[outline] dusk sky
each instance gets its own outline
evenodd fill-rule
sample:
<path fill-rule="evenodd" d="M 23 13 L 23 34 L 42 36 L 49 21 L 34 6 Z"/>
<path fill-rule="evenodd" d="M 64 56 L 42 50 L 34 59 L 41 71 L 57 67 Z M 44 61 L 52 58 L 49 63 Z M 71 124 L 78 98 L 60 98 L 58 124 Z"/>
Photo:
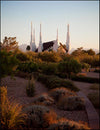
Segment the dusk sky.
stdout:
<path fill-rule="evenodd" d="M 5 36 L 10 37 L 17 37 L 17 42 L 18 40 L 19 45 L 24 44 L 30 45 L 31 24 L 31 20 L 33 24 L 33 27 L 35 27 L 35 31 L 36 45 L 37 47 L 39 43 L 39 36 L 40 22 L 42 25 L 42 42 L 50 41 L 56 39 L 57 31 L 57 27 L 58 29 L 59 42 L 60 40 L 64 45 L 66 41 L 67 29 L 67 25 L 69 22 L 70 28 L 69 26 L 70 36 L 70 44 L 71 48 L 79 48 L 77 47 L 90 48 L 99 49 L 99 1 L 2 1 L 1 4 L 1 42 Z"/>

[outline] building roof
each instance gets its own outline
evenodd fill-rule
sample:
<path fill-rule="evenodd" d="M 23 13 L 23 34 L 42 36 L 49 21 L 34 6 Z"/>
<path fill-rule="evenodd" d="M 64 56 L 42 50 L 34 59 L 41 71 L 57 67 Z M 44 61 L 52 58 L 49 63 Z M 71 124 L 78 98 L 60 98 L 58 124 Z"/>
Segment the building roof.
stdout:
<path fill-rule="evenodd" d="M 47 50 L 48 49 L 54 45 L 54 41 L 51 41 L 43 43 L 43 51 Z"/>
<path fill-rule="evenodd" d="M 41 51 L 44 51 L 50 48 L 51 47 L 53 47 L 54 43 L 54 41 L 51 41 L 43 43 L 43 50 Z M 37 48 L 35 52 L 38 52 L 38 48 Z"/>

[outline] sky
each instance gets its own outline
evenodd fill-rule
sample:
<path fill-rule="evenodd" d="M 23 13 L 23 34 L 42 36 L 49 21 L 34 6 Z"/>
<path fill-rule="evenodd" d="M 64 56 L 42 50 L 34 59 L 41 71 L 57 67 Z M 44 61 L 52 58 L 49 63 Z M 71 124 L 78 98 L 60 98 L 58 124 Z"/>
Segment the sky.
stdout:
<path fill-rule="evenodd" d="M 58 29 L 58 38 L 64 45 L 66 42 L 67 28 L 67 24 L 69 24 L 70 40 L 70 47 L 72 48 L 76 48 L 76 49 L 80 47 L 87 48 L 92 48 L 100 50 L 99 49 L 99 1 L 1 1 L 1 41 L 3 40 L 5 36 L 10 37 L 17 37 L 18 45 L 25 44 L 29 45 L 30 44 L 31 24 L 31 20 L 33 24 L 33 28 L 35 28 L 35 32 L 36 46 L 38 46 L 39 42 L 40 22 L 42 25 L 42 42 L 44 42 L 48 41 L 55 40 L 57 35 L 57 27 Z"/>

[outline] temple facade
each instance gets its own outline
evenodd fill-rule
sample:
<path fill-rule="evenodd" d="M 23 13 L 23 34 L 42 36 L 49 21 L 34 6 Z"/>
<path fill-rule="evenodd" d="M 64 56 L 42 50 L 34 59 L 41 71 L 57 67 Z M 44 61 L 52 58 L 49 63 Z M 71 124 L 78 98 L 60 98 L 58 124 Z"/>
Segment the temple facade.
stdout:
<path fill-rule="evenodd" d="M 69 49 L 71 49 L 69 47 L 70 43 L 69 28 L 69 23 L 67 26 L 67 30 L 66 45 L 66 49 L 64 45 L 64 48 L 63 45 L 60 41 L 59 43 L 58 36 L 58 28 L 57 31 L 57 35 L 56 40 L 54 40 L 46 42 L 43 43 L 42 40 L 42 34 L 41 25 L 40 23 L 40 28 L 39 41 L 39 45 L 36 49 L 35 40 L 35 28 L 33 32 L 32 23 L 31 21 L 31 37 L 30 46 L 30 50 L 36 52 L 51 51 L 51 50 L 56 52 L 60 49 L 60 45 L 62 49 L 63 48 L 64 51 L 65 49 L 65 52 L 69 53 Z"/>

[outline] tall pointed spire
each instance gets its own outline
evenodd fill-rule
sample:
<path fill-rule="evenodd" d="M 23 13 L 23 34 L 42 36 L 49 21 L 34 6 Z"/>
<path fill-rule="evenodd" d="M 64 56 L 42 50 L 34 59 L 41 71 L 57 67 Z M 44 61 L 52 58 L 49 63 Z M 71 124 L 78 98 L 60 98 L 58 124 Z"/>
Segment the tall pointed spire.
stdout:
<path fill-rule="evenodd" d="M 33 34 L 32 29 L 32 21 L 31 24 L 31 43 L 33 39 L 32 38 Z"/>
<path fill-rule="evenodd" d="M 34 32 L 33 39 L 33 43 L 35 43 L 35 27 L 33 31 Z"/>
<path fill-rule="evenodd" d="M 66 43 L 66 47 L 68 51 L 69 54 L 70 45 L 70 41 L 69 30 L 69 23 L 67 26 L 67 34 Z"/>
<path fill-rule="evenodd" d="M 32 50 L 32 45 L 33 40 L 32 36 L 33 38 L 32 26 L 32 21 L 31 24 L 31 35 L 30 46 L 30 50 Z"/>
<path fill-rule="evenodd" d="M 43 49 L 42 40 L 41 27 L 41 23 L 40 26 L 40 39 L 39 43 L 38 52 L 42 52 Z"/>
<path fill-rule="evenodd" d="M 58 27 L 57 30 L 57 39 L 56 39 L 58 42 Z"/>
<path fill-rule="evenodd" d="M 42 43 L 42 39 L 41 30 L 41 23 L 40 25 L 40 45 Z"/>

